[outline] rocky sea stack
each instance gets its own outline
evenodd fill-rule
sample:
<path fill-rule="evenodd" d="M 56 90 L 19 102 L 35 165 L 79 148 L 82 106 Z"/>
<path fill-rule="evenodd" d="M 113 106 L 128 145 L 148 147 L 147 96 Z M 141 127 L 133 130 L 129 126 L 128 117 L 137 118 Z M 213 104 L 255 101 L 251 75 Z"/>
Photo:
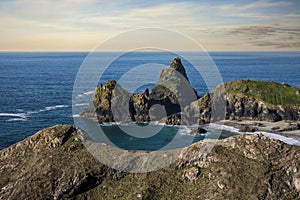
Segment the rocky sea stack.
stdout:
<path fill-rule="evenodd" d="M 143 93 L 131 94 L 125 90 L 113 80 L 107 81 L 105 85 L 101 85 L 97 88 L 91 101 L 90 106 L 83 111 L 81 115 L 87 117 L 97 118 L 99 122 L 126 121 L 144 122 L 152 120 L 161 121 L 167 124 L 175 125 L 197 123 L 201 124 L 211 122 L 212 116 L 213 104 L 219 109 L 218 102 L 224 102 L 224 114 L 219 119 L 243 120 L 257 120 L 270 121 L 274 122 L 283 120 L 300 121 L 300 90 L 283 83 L 248 80 L 237 80 L 222 84 L 200 98 L 190 84 L 184 67 L 179 58 L 175 58 L 168 67 L 162 70 L 155 86 L 152 90 L 146 89 Z M 160 112 L 155 110 L 156 105 L 161 105 L 166 112 L 166 116 L 160 115 Z M 185 120 L 185 116 L 193 116 L 193 119 Z"/>
<path fill-rule="evenodd" d="M 86 138 L 85 133 L 73 126 L 63 125 L 58 125 L 40 131 L 34 135 L 20 142 L 0 151 L 0 199 L 108 199 L 217 199 L 296 199 L 300 197 L 300 147 L 287 145 L 279 141 L 269 139 L 259 134 L 249 136 L 241 135 L 218 141 L 210 154 L 205 156 L 200 153 L 203 141 L 194 144 L 183 150 L 176 162 L 169 166 L 153 172 L 134 174 L 117 171 L 102 164 L 88 152 L 82 142 Z"/>
<path fill-rule="evenodd" d="M 170 124 L 179 125 L 181 117 L 180 113 L 182 108 L 190 105 L 192 101 L 198 100 L 197 93 L 191 86 L 187 77 L 186 72 L 179 58 L 175 58 L 171 63 L 170 66 L 162 70 L 159 76 L 159 78 L 154 88 L 149 93 L 149 89 L 146 89 L 143 93 L 131 94 L 125 90 L 113 80 L 107 81 L 105 85 L 100 85 L 96 90 L 91 101 L 90 106 L 81 113 L 82 116 L 93 118 L 96 118 L 100 122 L 126 121 L 145 122 L 152 120 L 164 120 L 165 123 Z M 167 115 L 163 115 L 159 109 L 155 108 L 155 105 L 160 105 L 165 111 Z M 149 111 L 152 107 L 152 112 Z M 123 107 L 126 110 L 122 110 Z"/>

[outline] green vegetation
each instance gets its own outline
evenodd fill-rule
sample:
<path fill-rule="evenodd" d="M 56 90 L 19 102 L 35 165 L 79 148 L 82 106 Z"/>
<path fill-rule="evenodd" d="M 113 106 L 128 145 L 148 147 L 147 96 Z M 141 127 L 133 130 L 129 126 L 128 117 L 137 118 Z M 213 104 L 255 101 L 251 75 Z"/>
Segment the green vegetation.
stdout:
<path fill-rule="evenodd" d="M 259 81 L 249 80 L 238 80 L 236 81 L 232 81 L 225 84 L 226 92 L 230 97 L 237 98 L 246 98 L 258 100 L 263 102 L 271 106 L 278 106 L 282 105 L 286 106 L 293 105 L 300 105 L 300 89 L 292 87 L 286 84 L 282 84 L 274 82 Z"/>

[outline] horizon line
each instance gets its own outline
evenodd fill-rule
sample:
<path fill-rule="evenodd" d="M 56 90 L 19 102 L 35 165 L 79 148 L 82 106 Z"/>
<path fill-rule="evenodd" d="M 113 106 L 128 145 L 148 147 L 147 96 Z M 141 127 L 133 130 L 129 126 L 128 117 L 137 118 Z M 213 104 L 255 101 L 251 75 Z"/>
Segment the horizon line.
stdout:
<path fill-rule="evenodd" d="M 69 53 L 82 53 L 101 52 L 121 52 L 123 51 L 117 50 L 104 51 L 86 50 L 0 50 L 0 53 Z M 197 52 L 299 52 L 300 54 L 300 49 L 298 50 L 216 50 L 198 51 L 193 51 L 195 50 L 187 51 L 172 51 L 175 52 L 192 52 L 190 53 Z M 141 50 L 136 52 L 173 52 L 171 51 L 146 51 Z M 127 52 L 132 52 L 130 51 L 129 51 Z"/>

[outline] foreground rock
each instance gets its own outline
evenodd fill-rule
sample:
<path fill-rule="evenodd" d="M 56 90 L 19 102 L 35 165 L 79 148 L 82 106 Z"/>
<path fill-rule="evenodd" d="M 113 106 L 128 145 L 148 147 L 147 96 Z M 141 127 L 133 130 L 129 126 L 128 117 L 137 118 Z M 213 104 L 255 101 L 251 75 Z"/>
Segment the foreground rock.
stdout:
<path fill-rule="evenodd" d="M 0 199 L 134 199 L 138 198 L 145 199 L 279 199 L 296 199 L 300 197 L 300 147 L 288 145 L 278 141 L 269 139 L 261 135 L 254 135 L 248 136 L 242 135 L 221 140 L 216 144 L 211 153 L 206 156 L 201 156 L 201 148 L 203 143 L 199 142 L 183 150 L 177 161 L 169 167 L 152 172 L 140 174 L 131 174 L 119 172 L 103 165 L 93 158 L 86 150 L 81 142 L 85 135 L 75 127 L 66 125 L 58 125 L 43 130 L 28 138 L 5 149 L 0 152 Z"/>
<path fill-rule="evenodd" d="M 41 131 L 30 137 L 5 149 L 0 152 L 0 199 L 60 199 L 75 196 L 90 189 L 99 183 L 104 176 L 102 175 L 114 170 L 110 170 L 93 159 L 85 149 L 81 142 L 82 136 L 79 135 L 75 127 L 66 125 L 58 125 Z"/>

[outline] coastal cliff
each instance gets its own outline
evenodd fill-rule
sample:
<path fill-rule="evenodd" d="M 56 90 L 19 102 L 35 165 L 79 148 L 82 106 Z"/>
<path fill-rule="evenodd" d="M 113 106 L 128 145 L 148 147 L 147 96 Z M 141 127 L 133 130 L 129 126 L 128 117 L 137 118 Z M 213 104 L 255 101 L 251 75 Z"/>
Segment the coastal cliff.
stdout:
<path fill-rule="evenodd" d="M 181 120 L 183 115 L 193 116 L 198 119 L 193 122 L 201 124 L 211 122 L 213 108 L 212 107 L 212 98 L 217 106 L 219 102 L 224 101 L 225 106 L 224 115 L 220 119 L 241 120 L 256 120 L 277 122 L 283 120 L 300 121 L 300 89 L 292 87 L 284 83 L 282 84 L 274 82 L 247 80 L 237 80 L 221 84 L 200 98 L 190 84 L 184 67 L 179 58 L 175 58 L 168 67 L 162 70 L 156 85 L 150 92 L 147 88 L 144 93 L 130 94 L 123 89 L 114 81 L 109 81 L 104 85 L 99 86 L 95 91 L 89 107 L 84 110 L 81 114 L 83 116 L 97 118 L 99 122 L 124 121 L 128 121 L 143 122 L 152 120 L 161 121 L 167 124 L 178 125 L 185 122 Z M 152 116 L 148 113 L 154 105 L 161 105 L 165 110 L 167 116 Z M 122 98 L 119 108 L 125 109 L 113 114 L 112 109 L 112 94 L 116 95 L 115 102 Z M 126 105 L 125 101 L 129 102 Z"/>
<path fill-rule="evenodd" d="M 235 81 L 227 82 L 217 87 L 196 102 L 193 102 L 189 108 L 191 110 L 200 109 L 200 123 L 206 123 L 210 121 L 212 95 L 218 95 L 216 102 L 220 98 L 224 98 L 226 102 L 226 119 L 237 120 L 256 120 L 276 122 L 283 120 L 300 121 L 300 90 L 292 87 L 286 84 L 282 84 L 274 82 L 247 80 L 237 80 Z M 218 90 L 222 87 L 226 89 L 222 96 L 218 94 Z"/>
<path fill-rule="evenodd" d="M 102 164 L 93 157 L 85 148 L 82 142 L 86 138 L 84 132 L 74 126 L 64 125 L 58 125 L 40 131 L 34 135 L 5 149 L 0 151 L 0 199 L 139 199 L 296 199 L 300 197 L 300 147 L 288 145 L 279 141 L 270 139 L 258 134 L 247 136 L 243 135 L 231 137 L 217 142 L 210 154 L 204 156 L 200 153 L 203 141 L 194 144 L 184 149 L 175 162 L 169 166 L 153 172 L 134 174 L 117 171 Z"/>

